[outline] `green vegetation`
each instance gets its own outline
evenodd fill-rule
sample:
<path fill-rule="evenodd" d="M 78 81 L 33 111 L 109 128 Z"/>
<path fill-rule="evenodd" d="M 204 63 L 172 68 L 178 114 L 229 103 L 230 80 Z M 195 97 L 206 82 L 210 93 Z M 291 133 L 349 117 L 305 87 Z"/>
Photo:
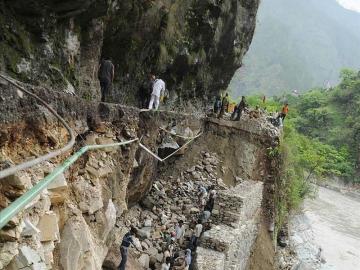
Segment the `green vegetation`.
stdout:
<path fill-rule="evenodd" d="M 310 178 L 315 177 L 319 179 L 329 176 L 337 176 L 351 183 L 360 183 L 359 173 L 360 161 L 360 72 L 345 69 L 340 74 L 341 81 L 339 85 L 331 89 L 313 89 L 298 97 L 290 95 L 268 99 L 264 106 L 261 96 L 253 96 L 247 97 L 248 103 L 253 107 L 258 106 L 266 109 L 271 112 L 280 111 L 282 104 L 281 100 L 289 103 L 289 115 L 285 120 L 284 131 L 280 148 L 269 149 L 268 157 L 273 160 L 277 160 L 281 155 L 280 175 L 276 189 L 279 194 L 276 204 L 278 214 L 277 224 L 281 224 L 288 211 L 298 207 L 304 198 L 311 193 Z"/>
<path fill-rule="evenodd" d="M 254 95 L 252 96 L 246 97 L 247 103 L 252 107 L 258 107 L 262 109 L 264 109 L 268 112 L 273 113 L 277 112 L 281 110 L 281 105 L 276 99 L 272 98 L 266 98 L 265 103 L 263 101 L 263 96 L 261 95 Z"/>
<path fill-rule="evenodd" d="M 334 175 L 339 176 L 350 182 L 360 182 L 359 176 L 360 132 L 360 73 L 346 69 L 341 72 L 341 83 L 336 87 L 328 90 L 324 89 L 314 89 L 299 97 L 288 96 L 287 99 L 292 108 L 292 112 L 285 126 L 285 140 L 298 146 L 301 156 L 301 164 L 307 171 L 319 175 Z"/>

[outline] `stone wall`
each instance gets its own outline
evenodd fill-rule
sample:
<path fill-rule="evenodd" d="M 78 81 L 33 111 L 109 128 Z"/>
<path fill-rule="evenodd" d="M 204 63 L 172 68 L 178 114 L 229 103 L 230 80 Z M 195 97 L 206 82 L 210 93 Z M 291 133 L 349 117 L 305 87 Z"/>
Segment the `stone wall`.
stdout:
<path fill-rule="evenodd" d="M 220 191 L 214 207 L 214 212 L 212 219 L 217 225 L 210 230 L 203 233 L 200 246 L 197 250 L 196 254 L 195 269 L 200 270 L 221 270 L 226 269 L 235 270 L 241 270 L 246 269 L 251 250 L 257 236 L 260 219 L 263 186 L 263 182 L 248 181 L 244 181 L 233 188 L 228 190 Z"/>

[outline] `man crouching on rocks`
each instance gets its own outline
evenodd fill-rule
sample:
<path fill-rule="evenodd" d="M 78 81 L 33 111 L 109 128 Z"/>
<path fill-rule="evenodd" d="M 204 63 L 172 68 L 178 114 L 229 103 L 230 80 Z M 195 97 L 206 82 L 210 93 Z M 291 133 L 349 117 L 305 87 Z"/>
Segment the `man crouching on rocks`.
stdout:
<path fill-rule="evenodd" d="M 140 252 L 140 250 L 134 245 L 133 236 L 136 232 L 136 229 L 133 227 L 131 227 L 130 231 L 124 235 L 121 245 L 120 249 L 122 260 L 121 258 L 121 262 L 118 268 L 118 270 L 124 270 L 126 269 L 126 265 L 128 254 L 128 250 L 130 246 L 130 244 L 134 247 Z"/>

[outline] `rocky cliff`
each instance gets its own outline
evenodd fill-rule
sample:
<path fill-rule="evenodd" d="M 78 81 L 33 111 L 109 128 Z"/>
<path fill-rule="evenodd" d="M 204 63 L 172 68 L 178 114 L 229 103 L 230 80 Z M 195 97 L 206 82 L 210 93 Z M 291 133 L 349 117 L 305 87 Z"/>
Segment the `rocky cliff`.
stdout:
<path fill-rule="evenodd" d="M 201 239 L 194 264 L 199 269 L 245 269 L 250 262 L 250 255 L 256 240 L 263 215 L 266 229 L 274 216 L 274 179 L 276 172 L 268 155 L 268 149 L 278 144 L 279 131 L 266 120 L 266 115 L 245 114 L 239 123 L 209 118 L 199 119 L 193 116 L 169 112 L 140 112 L 137 108 L 88 101 L 62 93 L 55 93 L 40 87 L 24 86 L 41 96 L 66 119 L 76 134 L 76 144 L 72 153 L 84 145 L 113 143 L 138 137 L 149 149 L 160 154 L 166 149 L 165 145 L 184 145 L 184 138 L 173 139 L 163 128 L 181 135 L 191 136 L 202 129 L 203 135 L 191 144 L 185 151 L 163 163 L 159 163 L 136 143 L 128 146 L 88 152 L 46 189 L 0 232 L 0 269 L 61 269 L 66 270 L 89 269 L 116 269 L 120 260 L 119 247 L 122 237 L 131 225 L 138 227 L 136 244 L 142 253 L 131 251 L 130 269 L 158 269 L 166 247 L 165 237 L 180 219 L 185 220 L 187 231 L 185 241 L 186 246 L 195 222 L 201 213 L 197 195 L 199 187 L 214 185 L 218 193 L 210 225 Z M 0 167 L 4 168 L 38 156 L 63 145 L 68 139 L 65 130 L 46 109 L 4 82 L 0 81 L 1 98 L 0 103 Z M 68 153 L 1 180 L 0 185 L 0 210 L 6 207 L 60 165 L 70 153 Z M 215 253 L 219 259 L 211 264 L 206 263 Z M 228 235 L 225 242 L 221 235 Z"/>
<path fill-rule="evenodd" d="M 242 59 L 250 44 L 254 31 L 258 0 L 171 0 L 108 1 L 104 0 L 44 1 L 0 0 L 0 70 L 4 71 L 31 83 L 50 87 L 54 90 L 68 92 L 87 99 L 99 99 L 99 86 L 97 80 L 97 69 L 101 56 L 111 57 L 116 67 L 115 85 L 112 99 L 123 103 L 135 103 L 139 89 L 149 72 L 155 72 L 165 79 L 173 100 L 188 100 L 198 96 L 202 99 L 226 88 L 236 69 L 240 67 Z"/>

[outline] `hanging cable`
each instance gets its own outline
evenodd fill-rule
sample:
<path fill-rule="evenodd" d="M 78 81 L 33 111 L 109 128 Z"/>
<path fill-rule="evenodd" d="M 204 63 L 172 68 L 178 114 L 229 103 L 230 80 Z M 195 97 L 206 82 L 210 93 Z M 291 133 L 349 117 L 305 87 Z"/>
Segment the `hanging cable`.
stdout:
<path fill-rule="evenodd" d="M 0 77 L 21 91 L 36 99 L 38 101 L 43 105 L 61 122 L 68 132 L 70 137 L 69 142 L 62 148 L 55 151 L 50 152 L 47 154 L 34 159 L 11 167 L 0 171 L 0 179 L 6 177 L 15 173 L 19 171 L 27 169 L 42 162 L 43 162 L 60 155 L 70 150 L 75 143 L 75 137 L 73 131 L 63 118 L 52 108 L 42 99 L 33 93 L 27 90 L 23 87 L 19 85 L 17 81 L 2 74 L 0 74 Z"/>

